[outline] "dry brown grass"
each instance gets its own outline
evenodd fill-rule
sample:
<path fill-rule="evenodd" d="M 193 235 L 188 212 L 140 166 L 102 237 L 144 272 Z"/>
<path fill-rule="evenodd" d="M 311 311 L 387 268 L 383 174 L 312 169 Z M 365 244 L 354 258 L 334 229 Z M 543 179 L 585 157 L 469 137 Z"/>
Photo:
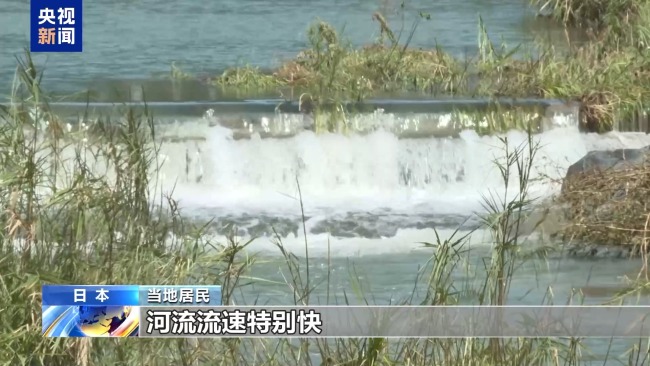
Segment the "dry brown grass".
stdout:
<path fill-rule="evenodd" d="M 561 198 L 568 203 L 570 208 L 570 223 L 565 230 L 565 236 L 570 239 L 591 244 L 633 246 L 632 253 L 646 252 L 647 243 L 650 232 L 648 225 L 648 219 L 650 212 L 650 164 L 627 169 L 604 171 L 594 171 L 570 177 L 566 182 Z"/>
<path fill-rule="evenodd" d="M 613 122 L 613 117 L 616 111 L 617 106 L 620 105 L 620 98 L 615 94 L 611 92 L 602 92 L 590 91 L 577 98 L 581 105 L 580 110 L 579 128 L 584 131 L 589 132 L 604 132 L 612 129 Z"/>

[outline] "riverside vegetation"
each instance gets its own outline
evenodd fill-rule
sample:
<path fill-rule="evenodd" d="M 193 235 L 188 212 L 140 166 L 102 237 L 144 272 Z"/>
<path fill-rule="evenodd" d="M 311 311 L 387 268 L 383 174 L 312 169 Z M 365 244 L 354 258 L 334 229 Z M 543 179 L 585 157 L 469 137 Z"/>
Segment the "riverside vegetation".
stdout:
<path fill-rule="evenodd" d="M 241 243 L 233 236 L 225 243 L 213 243 L 207 227 L 199 227 L 184 218 L 173 199 L 154 189 L 158 171 L 155 125 L 147 110 L 131 110 L 119 121 L 94 121 L 93 126 L 103 137 L 96 141 L 85 128 L 67 131 L 47 108 L 47 99 L 37 83 L 40 77 L 28 55 L 19 68 L 20 83 L 14 90 L 20 101 L 2 110 L 0 134 L 0 197 L 4 226 L 0 243 L 0 365 L 136 365 L 313 365 L 317 354 L 321 365 L 496 365 L 511 364 L 544 365 L 577 364 L 582 361 L 581 339 L 419 339 L 392 341 L 385 339 L 285 340 L 241 339 L 192 341 L 185 339 L 141 339 L 136 342 L 112 339 L 50 339 L 41 337 L 40 288 L 42 283 L 80 283 L 219 284 L 223 286 L 223 304 L 233 304 L 237 288 L 252 280 L 249 273 L 256 260 L 245 251 L 249 242 Z M 526 193 L 532 166 L 538 147 L 531 132 L 527 144 L 511 147 L 504 138 L 505 158 L 494 163 L 501 173 L 507 189 L 521 189 L 521 194 L 507 202 L 497 194 L 484 202 L 490 213 L 484 217 L 484 225 L 491 230 L 495 243 L 491 257 L 486 260 L 486 279 L 478 289 L 451 281 L 451 272 L 462 264 L 467 236 L 456 236 L 424 245 L 432 250 L 429 264 L 417 272 L 418 283 L 414 291 L 424 291 L 423 305 L 456 304 L 469 298 L 476 304 L 505 304 L 510 283 L 520 263 L 533 255 L 541 255 L 547 248 L 527 250 L 517 233 L 522 213 L 534 202 Z M 311 305 L 310 295 L 316 285 L 330 286 L 310 279 L 308 251 L 303 258 L 287 251 L 278 239 L 277 248 L 286 260 L 287 290 L 293 292 L 296 305 Z M 644 364 L 649 345 L 641 341 L 629 351 L 630 364 Z"/>
<path fill-rule="evenodd" d="M 650 95 L 650 7 L 647 0 L 535 1 L 538 7 L 552 10 L 550 15 L 567 25 L 588 27 L 588 42 L 561 52 L 551 45 L 541 44 L 528 50 L 497 45 L 491 41 L 480 18 L 478 22 L 478 56 L 462 60 L 454 57 L 440 48 L 424 49 L 409 47 L 411 35 L 417 31 L 415 25 L 407 37 L 392 29 L 381 14 L 374 14 L 373 19 L 379 24 L 380 36 L 374 44 L 356 50 L 330 25 L 321 21 L 314 23 L 307 31 L 309 48 L 268 74 L 251 66 L 231 68 L 209 81 L 216 85 L 244 93 L 262 90 L 275 90 L 290 99 L 298 100 L 310 111 L 324 105 L 334 105 L 338 114 L 345 113 L 340 101 L 361 101 L 378 93 L 416 91 L 432 95 L 481 97 L 536 97 L 579 101 L 582 105 L 581 125 L 585 130 L 601 132 L 612 130 L 618 121 L 628 121 L 645 108 Z M 324 117 L 318 128 L 331 131 L 333 125 Z M 191 77 L 174 66 L 173 77 Z M 333 111 L 319 108 L 328 115 Z"/>
<path fill-rule="evenodd" d="M 43 283 L 79 283 L 222 284 L 224 304 L 232 304 L 237 289 L 251 279 L 248 274 L 256 259 L 246 253 L 248 242 L 242 243 L 233 235 L 226 243 L 213 243 L 207 227 L 199 226 L 185 219 L 174 200 L 154 189 L 158 172 L 156 132 L 152 117 L 146 108 L 129 110 L 120 121 L 99 120 L 92 125 L 103 137 L 95 142 L 84 128 L 67 132 L 47 107 L 47 96 L 39 87 L 40 76 L 28 55 L 19 64 L 12 105 L 0 109 L 0 216 L 4 224 L 0 239 L 0 365 L 313 365 L 316 353 L 322 365 L 577 365 L 585 361 L 582 339 L 417 339 L 405 340 L 371 339 L 297 340 L 231 339 L 227 340 L 141 339 L 136 342 L 112 339 L 45 339 L 41 335 L 39 286 Z M 467 238 L 458 236 L 425 244 L 432 251 L 428 266 L 418 271 L 418 288 L 426 293 L 423 305 L 456 304 L 462 298 L 472 298 L 474 304 L 505 304 L 510 283 L 520 263 L 533 255 L 543 255 L 548 248 L 530 250 L 516 234 L 523 213 L 534 201 L 526 192 L 537 147 L 531 133 L 527 144 L 512 147 L 504 138 L 505 159 L 494 162 L 508 188 L 522 191 L 513 201 L 506 201 L 497 194 L 484 202 L 490 213 L 483 221 L 493 234 L 494 242 L 491 258 L 486 259 L 486 281 L 477 289 L 451 281 L 451 272 L 461 264 Z M 533 77 L 520 70 L 513 73 L 523 80 L 545 81 L 548 90 L 565 93 L 588 91 L 608 97 L 607 102 L 622 106 L 644 87 L 622 70 L 645 63 L 640 55 L 647 51 L 637 48 L 638 56 L 629 60 L 611 49 L 601 57 L 621 64 L 595 59 L 586 64 L 587 54 L 605 46 L 590 45 L 582 58 L 553 62 L 552 66 L 530 65 Z M 276 244 L 286 260 L 287 290 L 293 292 L 296 305 L 309 304 L 314 284 L 306 270 L 310 255 L 300 258 L 285 250 L 280 240 Z M 373 51 L 387 66 L 377 80 L 404 82 L 412 71 L 405 62 L 405 53 L 430 60 L 432 54 L 392 47 L 380 47 Z M 336 76 L 322 86 L 320 97 L 349 93 L 340 83 L 346 68 L 319 65 L 312 77 L 325 77 L 325 66 Z M 595 16 L 592 26 L 608 30 L 614 20 L 576 8 L 556 9 L 568 22 L 587 16 Z M 248 69 L 226 73 L 218 82 L 239 84 L 232 77 L 279 84 L 278 75 L 263 75 Z M 650 343 L 641 339 L 627 352 L 629 365 L 647 365 Z M 504 58 L 489 73 L 506 77 L 518 62 Z M 647 288 L 647 278 L 640 276 L 616 300 Z M 361 51 L 344 50 L 341 56 L 357 58 Z M 325 57 L 334 57 L 333 47 L 330 42 Z M 632 52 L 633 43 L 628 43 L 622 52 Z M 623 24 L 631 30 L 640 25 Z M 430 78 L 430 73 L 422 71 L 422 77 Z M 627 89 L 606 89 L 618 85 Z M 371 83 L 369 91 L 380 87 Z M 604 87 L 590 90 L 592 84 Z M 558 7 L 573 2 L 558 2 Z M 393 59 L 395 51 L 403 55 Z M 624 1 L 610 3 L 638 4 Z M 603 1 L 588 1 L 593 5 Z"/>

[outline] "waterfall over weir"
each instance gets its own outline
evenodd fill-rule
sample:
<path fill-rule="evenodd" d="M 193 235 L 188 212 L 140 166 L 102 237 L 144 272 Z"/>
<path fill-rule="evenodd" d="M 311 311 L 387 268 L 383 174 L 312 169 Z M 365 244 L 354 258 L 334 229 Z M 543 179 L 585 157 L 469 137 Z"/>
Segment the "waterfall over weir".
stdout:
<path fill-rule="evenodd" d="M 224 233 L 229 225 L 237 226 L 241 235 L 272 236 L 271 227 L 282 236 L 299 236 L 301 229 L 298 184 L 302 195 L 309 233 L 313 235 L 325 234 L 341 238 L 390 238 L 405 230 L 428 230 L 474 224 L 466 219 L 482 209 L 481 202 L 486 195 L 503 194 L 505 190 L 494 161 L 503 157 L 504 147 L 501 137 L 507 137 L 510 150 L 525 143 L 528 134 L 514 130 L 498 136 L 477 133 L 476 126 L 489 121 L 474 112 L 481 109 L 475 106 L 465 111 L 450 111 L 450 104 L 413 102 L 409 106 L 418 112 L 404 112 L 406 103 L 392 105 L 386 102 L 373 112 L 349 115 L 345 133 L 314 133 L 312 115 L 280 112 L 270 103 L 246 107 L 244 103 L 235 108 L 233 103 L 202 105 L 203 111 L 199 114 L 193 105 L 150 104 L 161 140 L 159 189 L 173 193 L 186 215 L 213 220 L 218 232 Z M 529 118 L 537 124 L 533 139 L 541 145 L 533 164 L 532 192 L 539 197 L 557 192 L 558 187 L 554 180 L 562 178 L 568 167 L 590 150 L 625 147 L 640 147 L 650 144 L 650 135 L 614 132 L 603 135 L 579 133 L 577 107 L 551 103 L 544 105 L 528 105 L 510 118 Z M 58 105 L 59 112 L 74 117 L 70 106 Z M 101 112 L 102 106 L 94 106 L 92 112 Z M 517 194 L 513 186 L 508 193 Z M 501 113 L 514 113 L 505 108 Z"/>

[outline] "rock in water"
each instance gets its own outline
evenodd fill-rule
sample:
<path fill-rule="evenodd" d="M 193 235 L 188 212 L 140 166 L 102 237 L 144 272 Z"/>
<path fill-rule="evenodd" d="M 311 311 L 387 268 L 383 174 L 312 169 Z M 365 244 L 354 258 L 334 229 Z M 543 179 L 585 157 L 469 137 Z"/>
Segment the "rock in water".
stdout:
<path fill-rule="evenodd" d="M 619 170 L 628 168 L 632 168 L 640 166 L 650 158 L 650 145 L 637 149 L 622 149 L 612 150 L 592 151 L 588 153 L 581 159 L 569 167 L 566 176 L 567 178 L 580 173 L 588 173 L 593 170 L 606 170 L 610 169 Z"/>
<path fill-rule="evenodd" d="M 565 238 L 575 243 L 580 250 L 572 250 L 576 253 L 585 253 L 592 256 L 618 257 L 624 254 L 639 254 L 638 248 L 645 240 L 648 228 L 649 214 L 646 207 L 650 207 L 650 181 L 648 177 L 650 173 L 650 146 L 637 149 L 621 149 L 590 152 L 577 162 L 569 167 L 563 183 L 561 200 L 569 205 L 569 224 L 564 231 Z"/>
<path fill-rule="evenodd" d="M 612 150 L 592 151 L 588 153 L 582 158 L 568 168 L 562 190 L 566 189 L 566 184 L 568 181 L 590 173 L 608 171 L 617 171 L 639 167 L 650 161 L 650 145 L 637 149 L 620 149 Z"/>

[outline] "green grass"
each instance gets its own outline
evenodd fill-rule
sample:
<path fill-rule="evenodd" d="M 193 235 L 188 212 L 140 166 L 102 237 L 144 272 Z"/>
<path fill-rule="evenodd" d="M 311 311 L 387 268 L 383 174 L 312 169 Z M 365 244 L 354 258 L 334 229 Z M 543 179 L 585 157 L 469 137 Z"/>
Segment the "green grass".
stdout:
<path fill-rule="evenodd" d="M 308 31 L 308 48 L 269 74 L 248 66 L 232 68 L 212 80 L 215 85 L 236 90 L 273 90 L 288 98 L 309 95 L 315 109 L 326 104 L 340 104 L 350 101 L 360 101 L 379 94 L 413 91 L 437 96 L 504 97 L 538 97 L 580 101 L 583 105 L 581 124 L 585 130 L 597 132 L 611 131 L 618 120 L 627 121 L 639 110 L 647 107 L 650 96 L 650 26 L 650 3 L 646 1 L 621 0 L 613 1 L 588 1 L 548 2 L 557 17 L 572 25 L 579 19 L 594 19 L 591 23 L 603 24 L 591 32 L 591 40 L 584 45 L 560 52 L 551 45 L 541 44 L 525 53 L 522 49 L 493 44 L 479 16 L 477 41 L 479 49 L 478 57 L 461 60 L 453 57 L 440 48 L 424 49 L 410 47 L 411 37 L 417 30 L 415 25 L 406 39 L 397 39 L 385 20 L 377 13 L 374 18 L 379 21 L 382 38 L 373 44 L 360 48 L 352 48 L 331 25 L 321 21 L 314 22 Z"/>
<path fill-rule="evenodd" d="M 40 76 L 28 55 L 21 64 L 14 92 L 16 103 L 0 112 L 0 198 L 2 227 L 0 238 L 0 365 L 279 365 L 313 365 L 310 353 L 316 353 L 324 365 L 575 365 L 584 361 L 581 339 L 413 339 L 409 340 L 369 339 L 298 340 L 238 339 L 143 339 L 129 341 L 112 339 L 48 339 L 41 336 L 39 287 L 42 283 L 159 284 L 218 284 L 223 286 L 223 304 L 232 304 L 238 291 L 253 279 L 250 274 L 258 259 L 247 250 L 249 242 L 241 243 L 233 236 L 225 243 L 212 242 L 205 227 L 198 227 L 184 218 L 175 201 L 154 189 L 158 176 L 156 132 L 152 117 L 145 108 L 139 112 L 131 110 L 109 130 L 107 121 L 93 124 L 93 128 L 105 128 L 103 141 L 63 138 L 53 116 L 47 108 L 47 96 L 39 87 Z M 455 282 L 451 275 L 465 261 L 467 237 L 456 234 L 446 239 L 436 237 L 424 245 L 430 249 L 430 259 L 425 267 L 414 270 L 418 288 L 426 294 L 422 302 L 413 305 L 440 305 L 471 301 L 476 304 L 506 304 L 510 284 L 522 262 L 543 252 L 531 252 L 516 234 L 523 213 L 534 201 L 527 193 L 531 169 L 538 147 L 532 138 L 522 145 L 514 146 L 504 138 L 505 158 L 495 161 L 495 166 L 502 174 L 506 190 L 521 189 L 522 193 L 513 200 L 505 200 L 504 192 L 494 192 L 483 201 L 489 214 L 483 218 L 484 227 L 492 233 L 494 244 L 491 257 L 484 260 L 485 281 L 476 286 Z M 331 282 L 317 283 L 309 271 L 310 254 L 306 243 L 304 253 L 290 253 L 277 237 L 278 252 L 283 258 L 287 289 L 296 304 L 310 304 L 315 286 L 331 286 Z M 648 354 L 646 342 L 641 340 L 638 347 L 631 350 L 629 365 L 640 365 Z M 363 281 L 351 271 L 352 288 L 348 292 L 369 303 Z M 31 119 L 26 111 L 37 106 L 43 111 Z M 32 125 L 44 125 L 44 117 L 50 122 L 45 129 L 25 128 Z M 640 280 L 634 288 L 644 288 L 648 282 Z"/>
<path fill-rule="evenodd" d="M 574 25 L 593 28 L 597 30 L 607 29 L 620 32 L 622 28 L 638 21 L 638 19 L 649 3 L 645 0 L 531 0 L 532 4 L 539 8 L 541 12 L 550 14 L 551 17 L 567 25 Z"/>

